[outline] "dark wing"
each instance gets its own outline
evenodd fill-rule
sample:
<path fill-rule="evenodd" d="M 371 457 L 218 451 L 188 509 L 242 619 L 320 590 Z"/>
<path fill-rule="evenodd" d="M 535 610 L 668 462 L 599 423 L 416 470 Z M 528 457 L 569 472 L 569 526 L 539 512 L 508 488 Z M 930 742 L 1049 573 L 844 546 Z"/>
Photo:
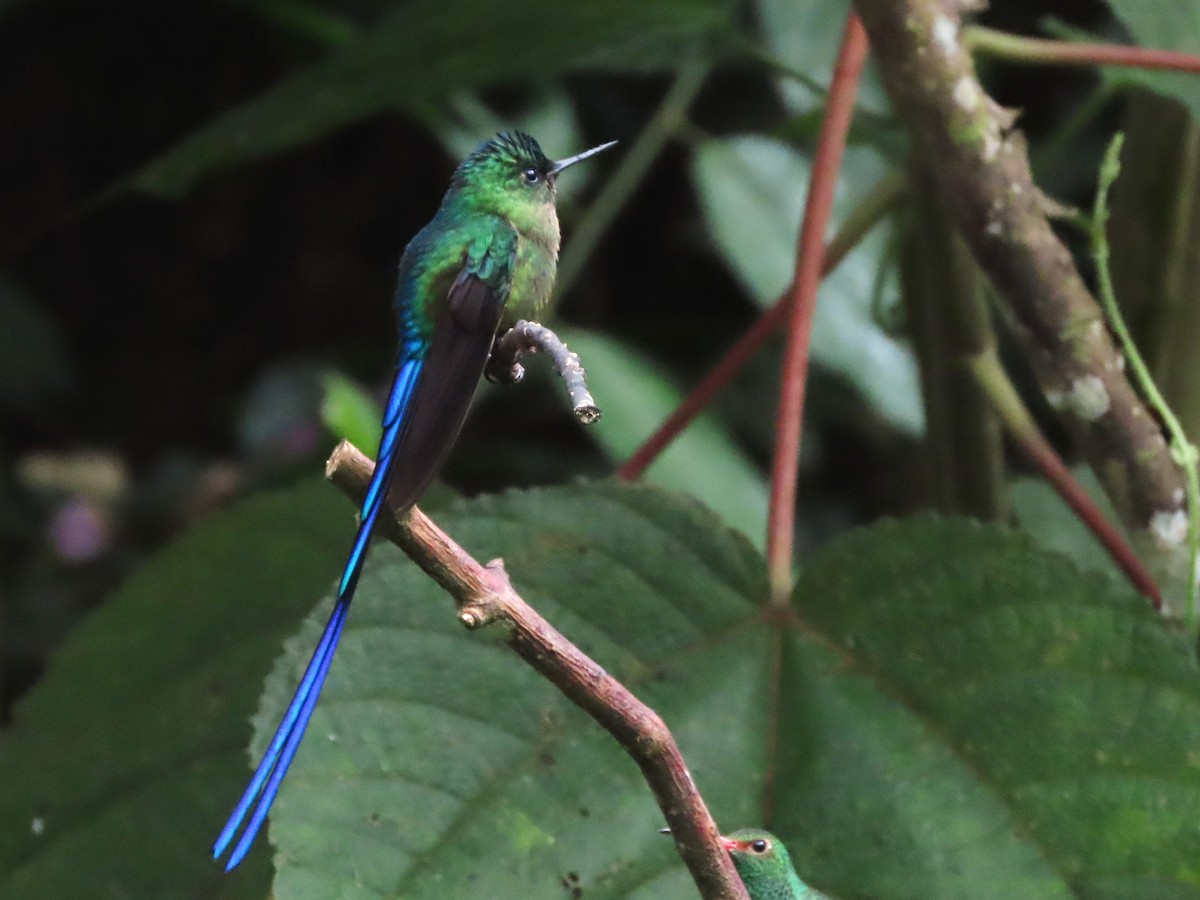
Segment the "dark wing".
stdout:
<path fill-rule="evenodd" d="M 396 447 L 389 496 L 392 503 L 402 508 L 414 504 L 440 468 L 459 432 L 488 358 L 507 298 L 507 282 L 500 285 L 485 280 L 465 268 L 452 284 L 443 311 L 435 322 L 424 360 Z"/>
<path fill-rule="evenodd" d="M 362 504 L 359 527 L 340 580 L 336 604 L 300 683 L 256 771 L 214 845 L 213 856 L 219 858 L 233 845 L 225 870 L 235 868 L 249 850 L 270 809 L 302 739 L 332 663 L 385 493 L 403 507 L 410 506 L 433 478 L 457 436 L 484 367 L 507 299 L 516 239 L 510 231 L 470 245 L 443 301 L 432 305 L 438 312 L 430 337 L 415 333 L 403 336 L 398 365 L 385 413 L 376 468 Z"/>

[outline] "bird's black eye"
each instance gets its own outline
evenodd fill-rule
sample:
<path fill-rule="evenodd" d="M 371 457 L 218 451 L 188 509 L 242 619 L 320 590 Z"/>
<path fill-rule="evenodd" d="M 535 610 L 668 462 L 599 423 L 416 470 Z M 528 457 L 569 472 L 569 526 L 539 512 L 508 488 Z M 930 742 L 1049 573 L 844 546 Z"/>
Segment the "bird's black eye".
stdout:
<path fill-rule="evenodd" d="M 534 166 L 526 169 L 522 172 L 522 176 L 527 184 L 537 184 L 541 179 L 541 174 Z"/>
<path fill-rule="evenodd" d="M 762 854 L 767 852 L 770 847 L 769 841 L 762 839 L 755 839 L 750 845 L 752 851 L 757 854 Z"/>

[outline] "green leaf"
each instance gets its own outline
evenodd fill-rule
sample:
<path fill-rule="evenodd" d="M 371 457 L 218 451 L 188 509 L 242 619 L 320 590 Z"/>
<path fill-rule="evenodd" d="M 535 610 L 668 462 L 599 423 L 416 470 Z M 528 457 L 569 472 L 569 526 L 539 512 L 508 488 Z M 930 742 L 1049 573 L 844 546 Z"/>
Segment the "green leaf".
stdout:
<path fill-rule="evenodd" d="M 379 446 L 382 416 L 382 408 L 355 382 L 337 372 L 327 372 L 322 379 L 324 396 L 321 408 L 322 419 L 327 428 L 339 439 L 348 441 L 359 448 L 369 448 L 366 453 Z"/>
<path fill-rule="evenodd" d="M 1073 897 L 1109 900 L 1200 897 L 1200 831 L 1193 820 L 1200 793 L 1200 679 L 1192 650 L 1134 595 L 1036 548 L 1025 536 L 965 521 L 923 517 L 854 532 L 826 546 L 804 569 L 791 613 L 767 613 L 761 556 L 692 500 L 647 486 L 597 484 L 503 495 L 459 504 L 440 523 L 480 559 L 503 554 L 517 589 L 572 639 L 665 716 L 720 823 L 727 828 L 764 821 L 760 800 L 770 770 L 768 823 L 787 841 L 807 881 L 843 897 L 997 900 Z M 635 766 L 605 735 L 502 646 L 500 633 L 463 631 L 446 596 L 389 545 L 374 550 L 329 683 L 273 817 L 278 897 L 553 897 L 568 883 L 592 899 L 695 897 Z M 8 900 L 73 897 L 262 898 L 268 875 L 265 841 L 242 870 L 227 878 L 207 858 L 207 846 L 248 776 L 246 715 L 281 635 L 338 570 L 348 535 L 349 505 L 325 485 L 310 484 L 251 500 L 201 526 L 151 562 L 74 636 L 18 711 L 0 749 L 0 894 Z M 258 749 L 287 701 L 329 609 L 325 600 L 274 665 L 256 722 Z"/>
<path fill-rule="evenodd" d="M 17 706 L 14 722 L 0 742 L 0 895 L 7 900 L 61 900 L 65 898 L 263 898 L 269 878 L 269 855 L 259 849 L 233 878 L 226 878 L 209 858 L 209 847 L 250 775 L 245 749 L 250 735 L 249 718 L 279 644 L 336 576 L 352 532 L 352 510 L 343 498 L 327 484 L 313 482 L 291 490 L 256 497 L 203 523 L 148 563 L 102 608 L 88 619 L 57 654 L 40 684 Z"/>
<path fill-rule="evenodd" d="M 671 69 L 688 48 L 730 27 L 730 0 L 591 0 L 585 3 L 563 3 L 552 0 L 510 0 L 499 10 L 491 0 L 412 0 L 323 62 L 297 73 L 257 98 L 225 114 L 132 176 L 130 187 L 172 197 L 181 193 L 200 175 L 213 169 L 267 156 L 310 141 L 364 117 L 398 108 L 427 118 L 450 92 L 530 79 L 540 82 L 573 70 L 639 71 Z"/>
<path fill-rule="evenodd" d="M 837 745 L 810 755 L 781 753 L 780 791 L 791 792 L 783 831 L 804 828 L 814 835 L 796 848 L 826 859 L 840 852 L 836 836 L 859 845 L 857 891 L 866 896 L 1077 897 L 1097 898 L 1200 897 L 1200 834 L 1191 823 L 1200 785 L 1200 761 L 1194 755 L 1200 696 L 1195 660 L 1184 636 L 1170 632 L 1139 596 L 1098 576 L 1081 574 L 1060 557 L 1036 551 L 1026 538 L 969 522 L 924 517 L 854 533 L 828 547 L 807 568 L 796 591 L 801 617 L 842 659 L 848 675 L 880 710 L 846 731 Z M 844 781 L 856 769 L 847 754 L 877 773 L 876 794 L 865 798 L 856 784 L 831 790 L 822 772 Z M 848 803 L 872 822 L 901 820 L 903 826 L 889 836 L 872 827 L 849 833 Z M 831 717 L 837 710 L 797 707 L 783 730 L 809 730 L 813 718 Z M 824 823 L 828 816 L 844 825 L 819 835 L 805 819 Z M 895 722 L 899 717 L 919 741 L 905 746 Z M 921 890 L 904 889 L 916 875 Z M 947 852 L 964 863 L 947 866 Z M 897 864 L 907 856 L 915 872 Z"/>
<path fill-rule="evenodd" d="M 469 633 L 458 625 L 449 599 L 392 547 L 377 547 L 360 587 L 355 608 L 306 741 L 275 807 L 270 838 L 278 845 L 276 898 L 556 897 L 565 879 L 591 897 L 687 897 L 689 881 L 668 840 L 654 833 L 662 821 L 630 761 L 607 737 L 497 641 L 496 632 Z M 752 701 L 762 644 L 761 631 L 741 629 L 754 610 L 749 599 L 763 592 L 760 557 L 691 500 L 657 490 L 605 485 L 502 495 L 460 505 L 439 523 L 481 558 L 502 550 L 519 591 L 617 677 L 635 686 L 665 676 L 658 701 L 678 692 L 679 737 L 700 728 L 707 741 L 692 747 L 688 760 L 716 801 L 741 821 L 754 814 L 753 767 L 725 779 L 726 762 L 759 732 L 760 712 Z M 274 726 L 328 611 L 320 609 L 271 675 L 257 723 L 257 747 Z M 715 634 L 727 635 L 713 653 L 703 651 L 703 685 L 661 667 L 665 656 Z"/>
<path fill-rule="evenodd" d="M 806 880 L 841 897 L 990 899 L 1200 897 L 1200 832 L 1194 821 L 1200 790 L 1200 682 L 1191 650 L 1133 595 L 1035 548 L 1025 536 L 967 521 L 925 517 L 854 532 L 828 546 L 805 568 L 791 613 L 766 614 L 762 559 L 691 500 L 645 486 L 600 484 L 485 497 L 458 506 L 439 523 L 481 560 L 503 554 L 517 590 L 568 636 L 664 715 L 723 828 L 763 822 L 760 800 L 770 768 L 770 824 L 790 847 Z M 499 643 L 499 633 L 468 633 L 457 624 L 450 601 L 392 547 L 380 547 L 365 575 L 328 685 L 273 817 L 278 900 L 340 898 L 554 897 L 567 886 L 592 899 L 696 897 L 669 842 L 653 833 L 662 823 L 635 766 L 610 739 Z M 271 675 L 256 724 L 261 749 L 289 697 L 329 610 L 323 603 Z"/>
<path fill-rule="evenodd" d="M 1082 569 L 1103 574 L 1117 582 L 1124 582 L 1125 576 L 1096 537 L 1044 479 L 1030 477 L 1013 479 L 1009 487 L 1009 498 L 1017 523 L 1042 547 L 1065 555 Z M 1090 467 L 1077 466 L 1072 469 L 1073 476 L 1087 491 L 1109 522 L 1116 523 L 1120 520 Z"/>
<path fill-rule="evenodd" d="M 694 156 L 693 173 L 709 229 L 721 255 L 750 296 L 765 308 L 776 301 L 790 284 L 795 262 L 795 247 L 810 170 L 809 161 L 787 145 L 757 135 L 705 141 Z M 879 328 L 872 314 L 874 288 L 887 244 L 887 237 L 877 228 L 823 281 L 813 325 L 812 360 L 840 374 L 892 423 L 913 434 L 922 431 L 923 419 L 915 362 L 909 349 Z M 835 221 L 842 216 L 875 185 L 885 172 L 882 159 L 869 148 L 848 148 L 835 210 Z"/>
<path fill-rule="evenodd" d="M 1133 35 L 1138 45 L 1151 49 L 1171 50 L 1200 55 L 1200 7 L 1191 0 L 1156 0 L 1150 3 L 1143 0 L 1109 0 L 1109 6 Z M 1112 68 L 1105 71 L 1106 78 L 1116 83 L 1131 83 L 1143 85 L 1159 93 L 1174 97 L 1187 105 L 1193 117 L 1200 118 L 1200 95 L 1194 74 L 1130 68 Z"/>
<path fill-rule="evenodd" d="M 819 86 L 830 84 L 850 9 L 849 0 L 808 0 L 802 4 L 790 0 L 759 0 L 756 4 L 762 39 L 774 57 Z M 781 94 L 790 109 L 796 112 L 813 111 L 823 106 L 826 97 L 815 94 L 806 86 L 784 76 L 777 78 Z M 869 57 L 856 95 L 856 105 L 880 112 L 887 110 L 886 96 Z"/>
<path fill-rule="evenodd" d="M 604 414 L 599 422 L 588 428 L 588 434 L 597 440 L 615 462 L 624 461 L 644 442 L 683 399 L 683 393 L 644 357 L 612 338 L 578 329 L 560 329 L 559 334 L 584 363 L 590 388 Z M 646 479 L 655 484 L 698 497 L 723 518 L 726 524 L 739 530 L 761 548 L 764 538 L 769 494 L 763 477 L 712 415 L 703 414 L 648 468 Z"/>

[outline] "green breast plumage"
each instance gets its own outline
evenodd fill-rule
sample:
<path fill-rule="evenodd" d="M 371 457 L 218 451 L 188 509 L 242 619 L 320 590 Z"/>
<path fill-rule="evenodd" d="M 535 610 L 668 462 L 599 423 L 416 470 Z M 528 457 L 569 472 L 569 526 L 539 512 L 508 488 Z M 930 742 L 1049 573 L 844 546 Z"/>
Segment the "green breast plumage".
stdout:
<path fill-rule="evenodd" d="M 546 308 L 552 295 L 557 265 L 557 245 L 553 249 L 538 241 L 523 236 L 518 238 L 517 250 L 505 319 L 507 325 L 521 318 L 534 319 Z"/>

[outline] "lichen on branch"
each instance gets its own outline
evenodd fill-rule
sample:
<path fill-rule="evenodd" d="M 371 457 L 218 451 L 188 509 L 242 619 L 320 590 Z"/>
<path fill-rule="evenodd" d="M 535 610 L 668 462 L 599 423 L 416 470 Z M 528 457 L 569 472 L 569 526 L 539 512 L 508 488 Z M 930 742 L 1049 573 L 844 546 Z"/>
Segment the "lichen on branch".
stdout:
<path fill-rule="evenodd" d="M 1013 128 L 1015 115 L 994 102 L 981 87 L 962 41 L 962 14 L 979 6 L 962 0 L 854 0 L 865 26 L 882 79 L 897 113 L 915 138 L 915 147 L 943 204 L 1011 314 L 1046 396 L 1063 416 L 1130 529 L 1140 534 L 1153 533 L 1152 523 L 1183 510 L 1184 480 L 1159 426 L 1129 381 L 1098 302 L 1089 291 L 1067 248 L 1053 231 L 1048 217 L 1054 207 L 1033 182 L 1023 136 Z M 1157 535 L 1162 550 L 1175 551 L 1163 535 Z"/>

